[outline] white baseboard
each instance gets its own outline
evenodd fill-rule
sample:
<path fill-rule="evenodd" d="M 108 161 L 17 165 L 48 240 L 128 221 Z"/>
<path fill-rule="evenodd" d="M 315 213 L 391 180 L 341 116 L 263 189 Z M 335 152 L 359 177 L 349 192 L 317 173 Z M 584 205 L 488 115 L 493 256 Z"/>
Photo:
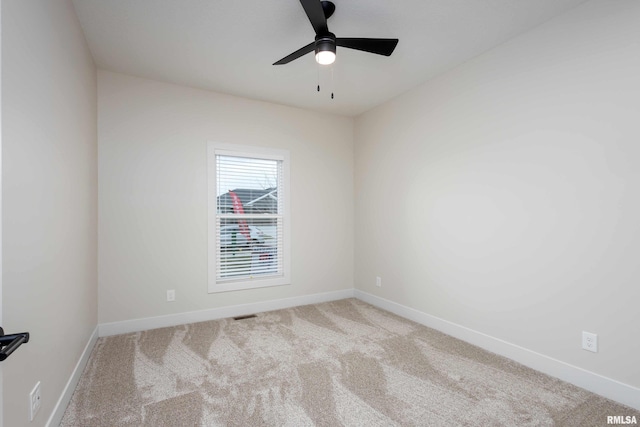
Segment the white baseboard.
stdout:
<path fill-rule="evenodd" d="M 47 427 L 54 427 L 59 425 L 63 417 L 65 411 L 70 401 L 80 379 L 82 373 L 87 363 L 98 338 L 98 326 L 96 326 L 85 347 L 73 371 L 46 424 Z"/>
<path fill-rule="evenodd" d="M 640 389 L 586 370 L 491 336 L 385 299 L 356 289 L 353 294 L 358 299 L 402 317 L 416 322 L 515 361 L 529 367 L 625 405 L 640 410 Z"/>
<path fill-rule="evenodd" d="M 276 310 L 298 306 L 318 303 L 354 297 L 354 289 L 345 289 L 345 290 L 314 294 L 296 297 L 216 308 L 155 317 L 136 319 L 124 321 L 99 324 L 99 336 L 102 337 L 172 326 L 218 319 Z"/>

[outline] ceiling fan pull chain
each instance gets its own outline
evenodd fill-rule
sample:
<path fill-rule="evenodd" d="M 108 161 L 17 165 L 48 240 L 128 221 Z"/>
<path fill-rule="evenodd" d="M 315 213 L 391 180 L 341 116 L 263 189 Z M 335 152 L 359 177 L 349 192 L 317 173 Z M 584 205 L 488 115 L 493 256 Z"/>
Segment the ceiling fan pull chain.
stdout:
<path fill-rule="evenodd" d="M 317 88 L 317 92 L 320 92 L 320 67 L 321 66 L 317 65 L 317 79 L 318 83 Z"/>
<path fill-rule="evenodd" d="M 332 63 L 331 68 L 331 91 L 332 89 L 331 95 L 331 99 L 334 99 L 334 67 Z"/>

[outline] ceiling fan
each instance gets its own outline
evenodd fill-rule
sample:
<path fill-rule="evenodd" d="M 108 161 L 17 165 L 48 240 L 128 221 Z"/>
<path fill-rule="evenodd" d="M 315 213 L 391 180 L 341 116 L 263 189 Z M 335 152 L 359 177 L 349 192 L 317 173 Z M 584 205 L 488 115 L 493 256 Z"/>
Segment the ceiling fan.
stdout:
<path fill-rule="evenodd" d="M 315 41 L 307 45 L 274 63 L 273 65 L 281 65 L 286 64 L 310 52 L 315 50 L 316 61 L 322 65 L 332 64 L 335 60 L 337 46 L 358 50 L 381 55 L 390 56 L 394 50 L 399 40 L 395 39 L 363 38 L 337 38 L 334 33 L 329 32 L 327 25 L 327 19 L 332 16 L 335 10 L 335 5 L 332 1 L 309 0 L 300 0 L 301 3 L 316 33 Z"/>

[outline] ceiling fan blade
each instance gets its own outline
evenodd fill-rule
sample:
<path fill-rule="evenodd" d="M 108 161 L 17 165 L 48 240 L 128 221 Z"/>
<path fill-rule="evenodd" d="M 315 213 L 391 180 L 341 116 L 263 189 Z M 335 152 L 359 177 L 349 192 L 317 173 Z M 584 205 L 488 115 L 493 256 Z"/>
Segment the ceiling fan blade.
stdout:
<path fill-rule="evenodd" d="M 313 42 L 301 48 L 287 56 L 276 62 L 272 65 L 281 65 L 286 64 L 310 52 L 314 51 L 315 47 L 315 42 Z"/>
<path fill-rule="evenodd" d="M 393 52 L 399 40 L 397 39 L 387 39 L 365 38 L 336 38 L 336 45 L 342 47 L 369 52 L 372 53 L 386 56 L 390 56 Z"/>
<path fill-rule="evenodd" d="M 316 34 L 324 34 L 328 33 L 328 29 L 327 22 L 323 8 L 320 0 L 300 0 L 300 4 L 301 3 L 313 27 Z"/>

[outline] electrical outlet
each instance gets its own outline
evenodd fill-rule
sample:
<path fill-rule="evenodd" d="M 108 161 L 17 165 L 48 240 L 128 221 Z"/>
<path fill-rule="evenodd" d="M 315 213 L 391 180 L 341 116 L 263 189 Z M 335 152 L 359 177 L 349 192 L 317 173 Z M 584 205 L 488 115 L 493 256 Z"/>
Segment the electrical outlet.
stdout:
<path fill-rule="evenodd" d="M 168 302 L 175 301 L 175 290 L 167 290 L 167 300 Z"/>
<path fill-rule="evenodd" d="M 381 281 L 381 277 L 377 276 L 376 279 L 376 285 L 377 287 L 381 287 L 382 285 Z"/>
<path fill-rule="evenodd" d="M 598 347 L 597 334 L 595 334 L 583 331 L 582 334 L 582 348 L 588 351 L 594 352 L 598 352 Z"/>
<path fill-rule="evenodd" d="M 36 414 L 40 408 L 41 404 L 41 396 L 40 381 L 38 381 L 29 395 L 29 400 L 30 416 L 29 421 L 33 421 Z"/>

